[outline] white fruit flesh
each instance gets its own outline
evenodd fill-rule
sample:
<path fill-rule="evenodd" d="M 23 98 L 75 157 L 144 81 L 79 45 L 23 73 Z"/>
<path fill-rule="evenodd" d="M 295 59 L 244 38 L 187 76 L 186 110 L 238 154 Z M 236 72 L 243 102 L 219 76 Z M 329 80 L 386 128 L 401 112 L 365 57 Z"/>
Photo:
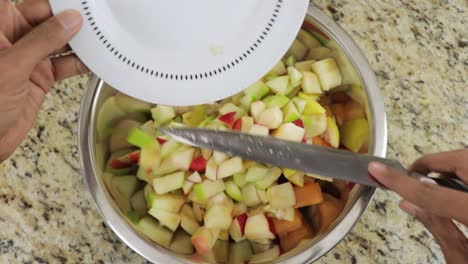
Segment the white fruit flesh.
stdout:
<path fill-rule="evenodd" d="M 270 69 L 270 72 L 277 76 L 282 75 L 286 73 L 286 69 L 284 63 L 281 61 L 279 61 L 272 69 L 271 71 Z"/>
<path fill-rule="evenodd" d="M 150 192 L 147 196 L 147 203 L 149 207 L 158 210 L 162 210 L 175 213 L 179 213 L 179 212 L 184 204 L 185 201 L 183 197 L 179 195 L 173 194 L 162 194 L 164 195 L 157 194 L 153 192 Z"/>
<path fill-rule="evenodd" d="M 264 178 L 260 180 L 255 182 L 255 185 L 257 189 L 259 189 L 263 190 L 267 188 L 277 181 L 279 177 L 280 177 L 282 173 L 281 169 L 280 169 L 276 167 L 271 167 L 273 168 L 269 168 L 269 170 L 265 177 Z"/>
<path fill-rule="evenodd" d="M 277 77 L 267 82 L 266 85 L 274 92 L 278 94 L 285 94 L 287 93 L 289 81 L 290 77 L 286 75 L 287 76 L 283 76 Z"/>
<path fill-rule="evenodd" d="M 219 164 L 228 159 L 229 157 L 228 155 L 222 152 L 216 151 L 214 151 L 213 154 L 213 159 L 215 160 L 216 164 Z"/>
<path fill-rule="evenodd" d="M 154 125 L 157 126 L 157 127 L 170 122 L 176 115 L 173 107 L 170 106 L 158 105 L 155 108 L 151 109 L 152 116 L 154 121 Z"/>
<path fill-rule="evenodd" d="M 285 123 L 292 122 L 300 118 L 300 114 L 295 105 L 291 100 L 289 103 L 282 108 L 283 114 L 283 118 L 284 118 L 283 122 Z"/>
<path fill-rule="evenodd" d="M 256 101 L 251 104 L 250 109 L 251 114 L 254 119 L 257 120 L 262 112 L 266 109 L 266 106 L 264 102 L 262 101 Z"/>
<path fill-rule="evenodd" d="M 118 122 L 112 129 L 112 133 L 110 137 L 109 138 L 109 152 L 115 152 L 115 151 L 123 149 L 132 147 L 132 145 L 128 143 L 127 139 L 129 131 L 133 128 L 140 127 L 143 123 L 132 120 L 125 119 Z"/>
<path fill-rule="evenodd" d="M 342 78 L 338 68 L 334 59 L 329 58 L 319 61 L 315 62 L 312 66 L 313 71 L 317 74 L 320 81 L 321 86 L 324 91 L 328 91 L 342 84 Z"/>
<path fill-rule="evenodd" d="M 285 208 L 289 207 L 293 207 L 296 203 L 295 193 L 293 187 L 291 183 L 287 182 L 282 184 L 273 186 L 267 189 L 267 197 L 270 204 L 272 208 L 277 209 Z"/>
<path fill-rule="evenodd" d="M 290 80 L 290 84 L 293 88 L 296 87 L 301 84 L 302 78 L 303 80 L 303 75 L 299 70 L 292 66 L 291 66 L 286 70 L 288 70 L 289 80 Z"/>
<path fill-rule="evenodd" d="M 170 174 L 159 178 L 155 178 L 153 181 L 153 186 L 157 194 L 163 194 L 179 189 L 181 189 L 184 183 L 185 177 L 185 173 L 183 172 L 175 172 L 177 173 Z"/>
<path fill-rule="evenodd" d="M 248 133 L 256 135 L 264 136 L 268 136 L 269 135 L 269 131 L 268 127 L 267 127 L 263 125 L 254 124 L 250 130 L 249 129 Z"/>
<path fill-rule="evenodd" d="M 242 191 L 243 203 L 250 207 L 260 204 L 260 200 L 256 191 L 254 184 L 250 183 L 246 185 L 241 189 Z"/>
<path fill-rule="evenodd" d="M 320 85 L 319 79 L 318 79 L 317 75 L 312 72 L 308 71 L 307 72 L 303 72 L 302 87 L 302 88 L 305 93 L 316 94 L 321 94 L 322 92 Z"/>
<path fill-rule="evenodd" d="M 247 239 L 255 241 L 258 240 L 269 239 L 273 239 L 275 238 L 274 234 L 270 232 L 268 220 L 264 214 L 256 214 L 258 215 L 249 216 L 247 219 L 245 227 L 245 235 Z"/>
<path fill-rule="evenodd" d="M 149 214 L 159 220 L 160 224 L 167 227 L 168 228 L 173 231 L 175 231 L 179 225 L 181 220 L 181 216 L 177 214 L 170 212 L 153 208 L 148 211 Z"/>
<path fill-rule="evenodd" d="M 188 181 L 186 180 L 183 185 L 182 188 L 184 195 L 188 195 L 191 192 L 194 185 L 194 183 L 190 181 Z"/>
<path fill-rule="evenodd" d="M 187 177 L 187 180 L 193 183 L 199 183 L 203 180 L 202 179 L 199 173 L 197 172 L 195 172 L 193 173 Z"/>
<path fill-rule="evenodd" d="M 311 138 L 322 134 L 327 128 L 327 119 L 326 114 L 314 114 L 316 115 L 312 115 L 304 116 L 301 118 L 304 124 L 306 131 L 306 136 L 307 138 Z"/>
<path fill-rule="evenodd" d="M 267 174 L 269 170 L 269 169 L 263 166 L 253 166 L 255 167 L 251 167 L 247 170 L 245 178 L 246 182 L 256 182 L 262 180 Z"/>
<path fill-rule="evenodd" d="M 238 157 L 235 157 L 228 160 L 226 160 L 220 164 L 219 165 L 217 169 L 217 177 L 218 179 L 222 179 L 233 175 L 241 172 L 244 170 L 243 165 L 242 159 Z"/>
<path fill-rule="evenodd" d="M 207 179 L 202 182 L 195 185 L 193 189 L 193 191 L 198 198 L 202 201 L 205 201 L 216 194 L 224 191 L 225 190 L 225 186 L 223 181 L 221 180 L 212 181 L 208 179 Z"/>
<path fill-rule="evenodd" d="M 292 123 L 287 123 L 283 124 L 277 129 L 272 133 L 272 136 L 282 139 L 292 141 L 301 142 L 305 135 L 305 129 L 298 126 Z"/>
<path fill-rule="evenodd" d="M 271 107 L 262 112 L 259 117 L 257 121 L 257 123 L 258 123 L 267 127 L 270 129 L 275 129 L 279 127 L 282 123 L 283 121 L 283 114 L 280 108 L 278 107 Z"/>
<path fill-rule="evenodd" d="M 231 223 L 233 215 L 232 214 L 232 207 L 223 205 L 215 205 L 209 209 L 206 213 L 204 217 L 204 225 L 208 228 L 213 228 L 223 230 L 228 229 Z"/>
<path fill-rule="evenodd" d="M 254 124 L 254 120 L 253 117 L 247 116 L 245 116 L 241 118 L 241 131 L 243 132 L 247 132 L 251 129 Z"/>
<path fill-rule="evenodd" d="M 226 193 L 233 199 L 239 202 L 242 202 L 243 198 L 242 197 L 242 193 L 240 188 L 235 184 L 231 181 L 226 181 L 228 182 L 225 182 L 226 189 Z"/>
<path fill-rule="evenodd" d="M 324 137 L 327 142 L 332 146 L 335 148 L 338 148 L 339 146 L 340 140 L 340 136 L 338 127 L 335 120 L 333 118 L 329 117 L 327 117 L 327 129 L 326 129 Z"/>
<path fill-rule="evenodd" d="M 313 48 L 320 47 L 321 45 L 319 41 L 308 32 L 302 29 L 301 29 L 298 34 L 297 37 L 298 40 L 302 43 L 309 48 Z"/>
<path fill-rule="evenodd" d="M 180 143 L 179 143 L 174 140 L 169 140 L 165 142 L 161 147 L 160 155 L 161 159 L 163 159 L 165 158 L 176 151 L 180 146 Z"/>

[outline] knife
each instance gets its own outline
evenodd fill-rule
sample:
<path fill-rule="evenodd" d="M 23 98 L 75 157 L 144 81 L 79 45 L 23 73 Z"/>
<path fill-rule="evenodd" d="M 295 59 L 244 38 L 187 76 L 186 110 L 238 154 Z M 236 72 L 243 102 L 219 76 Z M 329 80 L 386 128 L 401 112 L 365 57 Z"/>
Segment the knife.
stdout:
<path fill-rule="evenodd" d="M 229 131 L 195 128 L 176 128 L 160 127 L 161 131 L 175 140 L 186 144 L 202 148 L 212 149 L 217 151 L 270 165 L 297 170 L 306 173 L 311 173 L 373 187 L 385 188 L 368 173 L 368 166 L 370 162 L 377 161 L 395 169 L 409 176 L 415 177 L 422 181 L 429 181 L 456 190 L 468 192 L 467 186 L 454 177 L 434 178 L 417 173 L 408 173 L 399 161 L 369 155 L 353 153 L 353 152 L 311 145 L 269 137 Z"/>

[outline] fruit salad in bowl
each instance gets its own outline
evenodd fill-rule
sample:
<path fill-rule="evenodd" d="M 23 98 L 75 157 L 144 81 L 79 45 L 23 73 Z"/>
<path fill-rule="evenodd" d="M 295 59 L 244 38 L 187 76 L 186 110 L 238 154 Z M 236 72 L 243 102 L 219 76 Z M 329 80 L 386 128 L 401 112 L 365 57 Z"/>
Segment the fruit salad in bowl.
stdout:
<path fill-rule="evenodd" d="M 85 146 L 80 151 L 93 153 L 84 163 L 96 177 L 88 181 L 101 213 L 119 215 L 119 220 L 107 220 L 114 230 L 124 228 L 133 230 L 131 236 L 119 236 L 137 252 L 148 258 L 151 248 L 160 255 L 151 261 L 160 261 L 164 257 L 177 257 L 178 261 L 218 263 L 268 263 L 287 259 L 316 244 L 334 232 L 347 232 L 359 217 L 372 196 L 373 189 L 309 173 L 271 166 L 210 150 L 197 148 L 179 143 L 159 131 L 160 126 L 179 127 L 195 127 L 236 131 L 363 153 L 374 152 L 372 112 L 362 78 L 339 44 L 309 19 L 305 23 L 287 53 L 264 77 L 237 94 L 223 100 L 209 104 L 186 107 L 159 105 L 137 100 L 118 92 L 99 80 L 99 99 L 94 93 L 89 97 L 92 102 L 88 104 L 96 113 L 88 116 L 93 132 L 79 135 Z M 359 212 L 348 216 L 357 203 L 361 207 Z M 111 208 L 104 208 L 99 200 L 113 203 Z M 347 217 L 353 217 L 345 227 L 338 226 Z M 132 246 L 137 237 L 141 246 Z"/>

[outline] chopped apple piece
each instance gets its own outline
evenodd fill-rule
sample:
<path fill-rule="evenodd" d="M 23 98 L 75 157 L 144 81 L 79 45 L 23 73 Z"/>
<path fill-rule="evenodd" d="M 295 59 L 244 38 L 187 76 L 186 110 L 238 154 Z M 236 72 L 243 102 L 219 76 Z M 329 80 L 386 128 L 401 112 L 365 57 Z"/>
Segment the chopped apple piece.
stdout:
<path fill-rule="evenodd" d="M 297 172 L 289 176 L 285 176 L 290 182 L 297 186 L 302 187 L 304 186 L 304 175 L 306 175 L 302 172 Z"/>
<path fill-rule="evenodd" d="M 277 94 L 286 94 L 288 89 L 289 80 L 289 76 L 287 75 L 283 76 L 277 77 L 267 82 L 266 84 L 271 90 Z"/>
<path fill-rule="evenodd" d="M 168 140 L 163 144 L 161 148 L 160 155 L 161 159 L 163 159 L 175 152 L 180 146 L 180 143 L 179 143 L 174 140 Z"/>
<path fill-rule="evenodd" d="M 153 186 L 157 194 L 163 194 L 179 189 L 181 189 L 184 183 L 185 177 L 185 173 L 183 172 L 175 172 L 177 173 L 170 174 L 162 177 L 156 178 L 153 181 Z"/>
<path fill-rule="evenodd" d="M 186 180 L 183 185 L 182 188 L 184 195 L 188 195 L 191 192 L 194 185 L 194 183 L 190 181 L 188 181 Z"/>
<path fill-rule="evenodd" d="M 308 183 L 303 185 L 305 186 L 301 187 L 294 187 L 294 191 L 296 199 L 296 201 L 295 208 L 299 208 L 311 205 L 315 205 L 321 203 L 323 200 L 322 192 L 319 184 L 314 182 L 315 183 Z"/>
<path fill-rule="evenodd" d="M 183 197 L 179 195 L 173 194 L 166 194 L 160 195 L 153 192 L 149 192 L 146 197 L 147 201 L 148 207 L 151 208 L 158 210 L 162 210 L 175 213 L 179 213 L 184 203 L 185 202 Z"/>
<path fill-rule="evenodd" d="M 307 100 L 307 102 L 304 108 L 302 113 L 305 115 L 310 115 L 325 114 L 326 112 L 325 108 L 320 105 L 317 101 L 313 100 Z"/>
<path fill-rule="evenodd" d="M 137 225 L 137 229 L 150 239 L 160 245 L 164 247 L 169 248 L 173 236 L 173 232 L 159 224 L 156 220 L 149 216 L 145 216 L 139 221 Z"/>
<path fill-rule="evenodd" d="M 194 249 L 191 240 L 191 236 L 184 231 L 179 229 L 177 232 L 175 232 L 174 236 L 170 245 L 170 249 L 175 252 L 179 254 L 188 255 L 190 255 L 194 253 Z"/>
<path fill-rule="evenodd" d="M 260 115 L 266 108 L 266 104 L 262 101 L 256 101 L 251 104 L 250 109 L 251 114 L 254 119 L 258 119 Z"/>
<path fill-rule="evenodd" d="M 295 105 L 298 112 L 302 114 L 307 104 L 307 100 L 298 97 L 294 97 L 293 96 L 292 101 Z"/>
<path fill-rule="evenodd" d="M 294 206 L 296 204 L 296 200 L 293 187 L 288 181 L 288 183 L 284 183 L 279 185 L 272 186 L 267 189 L 267 197 L 270 204 L 272 208 L 277 209 L 285 208 Z"/>
<path fill-rule="evenodd" d="M 260 189 L 256 188 L 257 194 L 261 203 L 266 204 L 268 203 L 268 200 L 266 195 L 266 191 L 264 189 Z"/>
<path fill-rule="evenodd" d="M 235 243 L 231 243 L 230 245 L 229 252 L 229 264 L 233 264 L 246 263 L 248 262 L 253 253 L 250 242 L 246 240 Z"/>
<path fill-rule="evenodd" d="M 233 112 L 236 113 L 241 109 L 235 105 L 231 103 L 228 103 L 224 105 L 219 109 L 219 114 L 222 116 Z M 235 116 L 234 114 L 233 117 Z"/>
<path fill-rule="evenodd" d="M 229 242 L 220 238 L 216 241 L 216 242 L 212 250 L 212 252 L 214 256 L 215 263 L 227 263 L 229 255 Z"/>
<path fill-rule="evenodd" d="M 292 141 L 301 142 L 303 139 L 305 135 L 305 129 L 295 125 L 296 124 L 290 123 L 284 123 L 286 124 L 282 124 L 279 128 L 274 131 L 273 130 L 272 136 L 282 139 Z"/>
<path fill-rule="evenodd" d="M 253 264 L 258 263 L 264 263 L 269 262 L 274 260 L 280 256 L 280 249 L 278 245 L 275 245 L 270 249 L 260 253 L 252 255 L 252 256 L 250 259 L 249 263 Z"/>
<path fill-rule="evenodd" d="M 347 148 L 353 152 L 357 152 L 364 146 L 368 146 L 369 136 L 369 126 L 367 120 L 363 118 L 359 118 L 346 122 L 341 129 L 341 133 L 340 135 L 342 144 Z"/>
<path fill-rule="evenodd" d="M 275 237 L 275 232 L 270 229 L 270 225 L 269 221 L 265 215 L 263 214 L 255 214 L 257 215 L 249 216 L 247 219 L 244 232 L 247 239 L 257 241 L 255 240 L 274 239 Z"/>
<path fill-rule="evenodd" d="M 242 195 L 244 204 L 245 204 L 250 207 L 253 206 L 260 204 L 260 200 L 257 193 L 255 186 L 253 184 L 249 183 L 242 187 Z"/>
<path fill-rule="evenodd" d="M 327 128 L 324 135 L 324 138 L 332 147 L 337 148 L 339 147 L 340 139 L 340 135 L 338 127 L 335 120 L 333 118 L 329 117 L 327 117 Z"/>
<path fill-rule="evenodd" d="M 191 175 L 187 177 L 187 180 L 192 182 L 193 183 L 198 183 L 202 182 L 202 179 L 199 173 L 195 171 L 195 172 L 191 174 Z"/>
<path fill-rule="evenodd" d="M 305 61 L 298 62 L 295 64 L 295 68 L 301 72 L 309 71 L 309 73 L 312 69 L 312 64 L 316 61 L 314 60 L 309 60 Z"/>
<path fill-rule="evenodd" d="M 297 39 L 302 43 L 309 48 L 312 48 L 321 47 L 321 43 L 310 33 L 302 29 L 301 29 L 298 34 Z"/>
<path fill-rule="evenodd" d="M 225 229 L 227 230 L 221 230 L 219 236 L 219 240 L 221 240 L 225 241 L 229 240 L 229 230 Z"/>
<path fill-rule="evenodd" d="M 334 59 L 330 58 L 315 62 L 312 66 L 313 71 L 317 74 L 320 81 L 321 86 L 324 91 L 328 91 L 342 84 L 342 78 L 338 68 Z"/>
<path fill-rule="evenodd" d="M 109 139 L 109 152 L 115 152 L 115 151 L 123 149 L 132 147 L 132 145 L 128 143 L 127 138 L 129 133 L 132 128 L 136 128 L 141 126 L 143 124 L 142 123 L 132 120 L 125 119 L 120 121 L 112 128 L 112 133 Z"/>
<path fill-rule="evenodd" d="M 283 113 L 283 118 L 284 118 L 283 122 L 285 123 L 292 122 L 300 118 L 300 114 L 296 107 L 292 101 L 289 102 L 289 103 L 285 105 L 282 109 Z"/>
<path fill-rule="evenodd" d="M 213 153 L 213 157 L 216 162 L 216 164 L 220 164 L 225 161 L 229 159 L 229 156 L 225 153 L 217 151 L 214 151 Z"/>
<path fill-rule="evenodd" d="M 245 173 L 238 173 L 233 175 L 233 181 L 238 187 L 242 188 L 247 182 L 246 183 Z"/>
<path fill-rule="evenodd" d="M 281 60 L 269 71 L 272 73 L 276 76 L 278 76 L 286 74 L 286 68 L 283 62 Z"/>
<path fill-rule="evenodd" d="M 266 108 L 278 107 L 280 108 L 284 106 L 290 101 L 289 97 L 286 96 L 281 94 L 275 94 L 277 95 L 272 95 L 267 97 L 263 100 L 266 106 Z M 259 119 L 258 118 L 254 116 L 255 120 Z"/>
<path fill-rule="evenodd" d="M 127 113 L 117 105 L 115 95 L 105 100 L 100 109 L 98 114 L 97 121 L 97 129 L 98 135 L 100 139 L 104 139 L 111 133 L 113 124 L 120 119 L 124 117 Z"/>
<path fill-rule="evenodd" d="M 248 169 L 245 176 L 245 179 L 247 183 L 252 182 L 256 182 L 262 180 L 267 174 L 269 170 L 268 168 L 261 166 L 253 166 Z"/>
<path fill-rule="evenodd" d="M 175 231 L 179 225 L 181 220 L 181 216 L 177 214 L 159 209 L 151 208 L 148 212 L 149 214 L 159 220 L 160 224 L 167 227 L 168 228 L 173 231 Z"/>
<path fill-rule="evenodd" d="M 304 126 L 306 130 L 306 136 L 307 138 L 311 138 L 320 135 L 326 131 L 327 127 L 327 118 L 325 114 L 321 114 L 316 114 L 312 115 L 304 116 L 300 119 L 303 121 Z"/>
<path fill-rule="evenodd" d="M 229 228 L 231 224 L 233 215 L 232 212 L 232 207 L 223 205 L 214 205 L 207 211 L 204 217 L 204 225 L 208 228 L 212 228 L 217 229 L 224 230 Z"/>
<path fill-rule="evenodd" d="M 202 255 L 211 251 L 211 250 L 215 244 L 219 236 L 219 229 L 212 229 L 202 226 L 193 234 L 191 240 L 197 252 L 197 253 Z"/>
<path fill-rule="evenodd" d="M 318 179 L 324 181 L 333 182 L 333 178 L 322 176 L 317 174 L 307 173 L 305 175 L 312 178 Z"/>
<path fill-rule="evenodd" d="M 194 110 L 189 112 L 187 112 L 182 115 L 183 123 L 190 126 L 197 126 L 202 122 L 204 121 L 206 113 L 206 110 L 204 105 L 198 105 L 200 106 L 196 106 Z"/>
<path fill-rule="evenodd" d="M 185 230 L 188 233 L 192 235 L 196 232 L 200 226 L 197 221 L 192 210 L 188 205 L 184 205 L 182 209 L 181 217 L 181 221 L 180 225 L 184 231 Z"/>
<path fill-rule="evenodd" d="M 286 58 L 292 55 L 299 61 L 300 61 L 304 58 L 307 53 L 308 49 L 304 44 L 299 41 L 300 40 L 295 39 L 284 57 Z"/>
<path fill-rule="evenodd" d="M 254 120 L 253 117 L 247 116 L 245 116 L 240 119 L 241 125 L 240 130 L 243 132 L 247 132 L 251 129 L 254 124 Z"/>
<path fill-rule="evenodd" d="M 262 179 L 255 182 L 255 185 L 257 189 L 264 190 L 269 187 L 278 180 L 279 176 L 280 177 L 282 172 L 281 169 L 277 168 L 278 167 L 273 167 L 268 169 L 269 170 L 266 174 L 266 176 Z"/>
<path fill-rule="evenodd" d="M 269 134 L 269 128 L 263 125 L 254 124 L 250 130 L 249 129 L 248 133 L 256 135 L 264 136 L 268 136 Z"/>
<path fill-rule="evenodd" d="M 226 181 L 228 182 L 225 182 L 226 189 L 226 193 L 233 199 L 239 202 L 243 201 L 241 189 L 235 184 L 231 181 Z"/>
<path fill-rule="evenodd" d="M 157 127 L 169 123 L 176 115 L 173 107 L 170 106 L 158 105 L 155 108 L 151 109 L 152 116 L 154 121 L 154 125 Z"/>
<path fill-rule="evenodd" d="M 293 66 L 296 62 L 296 58 L 292 55 L 288 57 L 285 62 L 286 64 L 286 66 Z"/>
<path fill-rule="evenodd" d="M 257 82 L 248 87 L 248 88 L 244 91 L 246 95 L 252 96 L 254 100 L 259 100 L 269 92 L 269 88 L 261 81 L 257 81 Z"/>
<path fill-rule="evenodd" d="M 230 112 L 228 113 L 223 115 L 219 117 L 219 120 L 223 123 L 229 126 L 230 127 L 234 124 L 236 113 L 237 112 Z"/>
<path fill-rule="evenodd" d="M 205 177 L 213 181 L 217 179 L 217 169 L 218 167 L 216 162 L 214 158 L 215 157 L 213 157 L 209 159 L 206 165 Z"/>
<path fill-rule="evenodd" d="M 247 206 L 243 203 L 235 203 L 233 209 L 233 213 L 235 217 L 236 215 L 236 217 L 247 212 Z"/>
<path fill-rule="evenodd" d="M 159 145 L 157 141 L 152 137 L 141 130 L 137 128 L 131 128 L 128 134 L 127 140 L 130 144 L 138 147 L 142 149 L 153 148 L 158 148 L 158 152 L 159 150 Z"/>
<path fill-rule="evenodd" d="M 209 149 L 201 149 L 201 153 L 203 157 L 205 160 L 209 160 L 213 154 L 213 151 Z"/>
<path fill-rule="evenodd" d="M 300 85 L 303 78 L 303 72 L 302 74 L 299 70 L 292 66 L 291 66 L 287 68 L 289 77 L 290 81 L 290 84 L 292 88 L 296 87 Z M 286 92 L 286 93 L 287 94 L 289 91 Z"/>
<path fill-rule="evenodd" d="M 130 201 L 131 203 L 132 208 L 133 208 L 139 217 L 143 217 L 146 213 L 148 207 L 147 206 L 146 201 L 143 190 L 139 190 L 133 195 Z"/>
<path fill-rule="evenodd" d="M 209 198 L 205 206 L 205 207 L 208 211 L 212 206 L 217 205 L 222 205 L 233 208 L 234 204 L 233 201 L 223 192 L 221 192 Z"/>
<path fill-rule="evenodd" d="M 292 207 L 277 209 L 272 208 L 270 207 L 272 206 L 268 205 L 263 208 L 265 212 L 267 212 L 269 216 L 279 220 L 292 221 L 294 220 L 294 208 Z"/>
<path fill-rule="evenodd" d="M 195 185 L 193 189 L 193 191 L 198 198 L 202 201 L 206 201 L 207 200 L 211 197 L 225 190 L 225 185 L 223 181 L 221 180 L 212 181 L 207 179 L 202 182 Z"/>
<path fill-rule="evenodd" d="M 302 88 L 305 93 L 316 94 L 321 94 L 322 92 L 320 85 L 320 83 L 318 77 L 313 72 L 307 71 L 308 72 L 303 72 L 303 76 L 304 76 L 302 80 Z"/>
<path fill-rule="evenodd" d="M 137 191 L 138 185 L 138 181 L 136 177 L 134 176 L 119 176 L 117 177 L 112 177 L 112 189 L 118 192 L 124 197 L 129 200 L 136 191 Z"/>
<path fill-rule="evenodd" d="M 274 129 L 279 127 L 282 123 L 283 119 L 283 114 L 280 108 L 278 107 L 271 107 L 262 112 L 259 117 L 257 121 L 257 123 L 258 123 L 267 127 L 270 129 Z"/>
<path fill-rule="evenodd" d="M 248 217 L 245 213 L 236 217 L 235 217 L 231 224 L 229 229 L 229 233 L 232 239 L 237 242 L 241 241 L 245 239 L 244 230 L 245 232 L 245 225 Z"/>

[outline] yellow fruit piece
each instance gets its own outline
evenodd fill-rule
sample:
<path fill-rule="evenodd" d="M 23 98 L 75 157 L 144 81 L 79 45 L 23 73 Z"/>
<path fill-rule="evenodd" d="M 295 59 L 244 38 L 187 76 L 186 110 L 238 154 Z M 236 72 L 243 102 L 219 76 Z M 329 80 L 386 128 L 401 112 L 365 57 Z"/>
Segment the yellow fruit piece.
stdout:
<path fill-rule="evenodd" d="M 360 150 L 364 146 L 368 144 L 369 138 L 369 126 L 367 120 L 363 118 L 359 118 L 346 122 L 341 129 L 341 138 L 343 145 L 351 151 L 356 152 Z"/>
<path fill-rule="evenodd" d="M 326 129 L 324 137 L 327 142 L 332 146 L 335 148 L 337 148 L 339 147 L 340 139 L 340 135 L 338 127 L 336 123 L 335 119 L 331 118 L 332 117 L 327 117 L 327 129 Z"/>

